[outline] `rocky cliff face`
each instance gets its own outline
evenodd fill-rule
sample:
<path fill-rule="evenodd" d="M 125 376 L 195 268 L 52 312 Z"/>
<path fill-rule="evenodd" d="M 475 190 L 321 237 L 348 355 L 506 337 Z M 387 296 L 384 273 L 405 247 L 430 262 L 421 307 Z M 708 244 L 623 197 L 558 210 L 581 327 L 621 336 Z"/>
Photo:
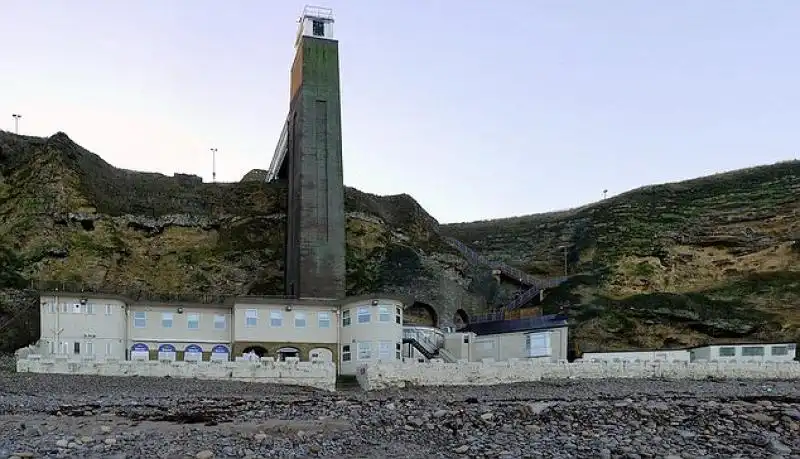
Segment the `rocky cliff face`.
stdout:
<path fill-rule="evenodd" d="M 568 304 L 576 326 L 574 337 L 581 349 L 689 344 L 723 336 L 744 339 L 797 339 L 800 322 L 800 228 L 798 224 L 800 163 L 792 162 L 671 185 L 644 188 L 574 211 L 501 220 L 441 226 L 408 195 L 378 197 L 350 188 L 346 189 L 348 290 L 350 294 L 387 292 L 411 295 L 419 302 L 406 313 L 413 320 L 451 325 L 458 308 L 473 316 L 508 300 L 514 289 L 498 282 L 483 268 L 471 266 L 443 242 L 441 235 L 452 235 L 481 252 L 536 274 L 561 275 L 564 265 L 559 246 L 568 245 L 567 260 L 570 273 L 585 273 L 548 295 L 543 306 L 548 313 Z M 60 133 L 45 139 L 0 133 L 0 289 L 0 341 L 8 351 L 39 337 L 36 293 L 20 289 L 28 282 L 45 280 L 107 288 L 135 298 L 147 295 L 166 298 L 199 294 L 281 294 L 282 288 L 285 210 L 285 185 L 263 183 L 264 170 L 251 170 L 240 183 L 209 184 L 194 176 L 142 173 L 115 168 Z"/>
<path fill-rule="evenodd" d="M 577 326 L 574 335 L 582 350 L 610 347 L 659 347 L 665 345 L 689 345 L 705 342 L 708 338 L 800 340 L 800 162 L 794 161 L 727 173 L 679 183 L 645 187 L 584 207 L 565 212 L 443 226 L 440 231 L 470 244 L 483 253 L 536 273 L 553 274 L 564 273 L 565 257 L 569 273 L 586 273 L 553 292 L 545 301 L 545 311 L 569 304 Z"/>
<path fill-rule="evenodd" d="M 285 211 L 285 184 L 264 184 L 263 171 L 253 170 L 239 183 L 209 184 L 197 177 L 177 174 L 173 177 L 118 169 L 74 143 L 63 132 L 45 139 L 0 133 L 0 246 L 19 263 L 4 270 L 12 278 L 0 285 L 19 287 L 19 279 L 65 282 L 71 285 L 109 288 L 134 298 L 154 294 L 165 299 L 200 294 L 238 294 L 271 295 L 282 294 Z M 484 308 L 485 299 L 467 292 L 465 279 L 453 270 L 466 264 L 442 244 L 438 234 L 438 223 L 408 195 L 379 197 L 350 188 L 346 189 L 348 289 L 351 294 L 374 292 L 410 293 L 421 302 L 409 315 L 430 321 L 431 309 L 447 322 L 459 307 L 476 313 Z M 6 303 L 0 306 L 0 316 L 8 320 L 19 305 Z M 37 335 L 34 330 L 14 336 Z M 10 348 L 24 344 L 16 338 Z"/>

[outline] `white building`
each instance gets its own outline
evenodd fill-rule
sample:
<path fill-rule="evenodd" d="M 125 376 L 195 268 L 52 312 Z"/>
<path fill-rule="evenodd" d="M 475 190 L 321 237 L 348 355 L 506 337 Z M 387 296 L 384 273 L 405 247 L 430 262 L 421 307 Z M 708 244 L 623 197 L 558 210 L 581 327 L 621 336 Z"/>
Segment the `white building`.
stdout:
<path fill-rule="evenodd" d="M 582 354 L 581 359 L 584 361 L 594 361 L 617 362 L 625 361 L 629 362 L 640 361 L 687 362 L 691 361 L 691 354 L 689 350 L 683 349 L 664 349 L 660 350 L 643 350 L 621 351 L 597 352 L 587 352 Z"/>
<path fill-rule="evenodd" d="M 297 357 L 301 360 L 321 359 L 337 362 L 340 374 L 355 374 L 357 367 L 370 361 L 402 360 L 403 312 L 405 305 L 413 303 L 397 297 L 355 297 L 342 300 L 290 299 L 279 297 L 237 297 L 224 304 L 136 302 L 120 296 L 84 293 L 48 292 L 41 295 L 41 338 L 37 345 L 39 354 L 48 355 L 92 356 L 99 358 L 157 360 L 229 360 L 249 352 L 282 360 L 288 357 Z"/>
<path fill-rule="evenodd" d="M 566 361 L 568 357 L 568 326 L 559 326 L 543 329 L 537 329 L 480 335 L 471 332 L 446 334 L 444 346 L 446 355 L 456 360 L 480 361 L 484 359 L 493 359 L 497 361 L 506 361 L 510 359 L 535 359 L 548 362 Z"/>
<path fill-rule="evenodd" d="M 756 344 L 720 344 L 700 346 L 691 349 L 692 361 L 716 361 L 723 362 L 727 361 L 746 362 L 754 361 L 763 362 L 784 362 L 791 361 L 796 359 L 796 343 L 758 343 Z"/>

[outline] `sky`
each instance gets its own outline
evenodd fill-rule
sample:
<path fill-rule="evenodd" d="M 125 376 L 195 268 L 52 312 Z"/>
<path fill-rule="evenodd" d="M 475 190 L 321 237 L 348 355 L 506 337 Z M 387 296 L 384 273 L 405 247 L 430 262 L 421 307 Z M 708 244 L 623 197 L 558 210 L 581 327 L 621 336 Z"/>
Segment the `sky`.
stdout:
<path fill-rule="evenodd" d="M 340 54 L 345 184 L 379 195 L 408 193 L 442 223 L 517 216 L 576 207 L 647 184 L 670 182 L 733 169 L 797 158 L 800 138 L 800 62 L 798 58 L 800 3 L 795 0 L 616 0 L 612 1 L 542 0 L 406 0 L 319 0 L 315 5 L 333 8 Z M 60 130 L 116 167 L 166 173 L 193 173 L 211 182 L 212 162 L 210 148 L 217 148 L 217 181 L 237 181 L 251 168 L 267 169 L 289 105 L 289 76 L 298 17 L 306 2 L 293 0 L 146 0 L 110 2 L 103 0 L 4 0 L 0 20 L 0 129 L 14 131 L 13 113 L 21 114 L 19 133 L 46 137 Z"/>

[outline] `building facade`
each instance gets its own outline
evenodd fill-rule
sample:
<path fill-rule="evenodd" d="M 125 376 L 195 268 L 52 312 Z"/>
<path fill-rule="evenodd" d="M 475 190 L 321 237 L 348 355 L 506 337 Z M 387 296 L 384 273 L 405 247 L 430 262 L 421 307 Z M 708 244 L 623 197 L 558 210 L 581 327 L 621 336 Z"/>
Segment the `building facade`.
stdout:
<path fill-rule="evenodd" d="M 48 292 L 41 295 L 41 338 L 37 345 L 39 353 L 46 355 L 92 356 L 99 358 L 190 361 L 195 360 L 230 360 L 249 353 L 281 360 L 294 356 L 303 361 L 318 359 L 336 362 L 341 374 L 354 374 L 358 366 L 373 361 L 401 360 L 403 310 L 410 302 L 400 297 L 353 297 L 342 300 L 290 299 L 275 297 L 237 297 L 229 304 L 210 304 L 135 302 L 121 296 Z"/>
<path fill-rule="evenodd" d="M 663 349 L 661 350 L 642 350 L 620 351 L 598 352 L 587 352 L 582 354 L 581 358 L 585 361 L 595 361 L 618 362 L 625 361 L 632 362 L 637 361 L 688 362 L 691 360 L 691 352 L 685 349 Z"/>
<path fill-rule="evenodd" d="M 700 346 L 690 349 L 691 357 L 691 361 L 715 361 L 724 362 L 728 361 L 746 362 L 750 361 L 769 362 L 786 362 L 796 360 L 796 343 L 755 343 L 753 344 L 724 344 Z"/>
<path fill-rule="evenodd" d="M 568 354 L 568 327 L 564 326 L 550 328 L 479 335 L 471 332 L 455 333 L 446 335 L 444 347 L 448 354 L 457 360 L 480 361 L 484 359 L 493 359 L 497 361 L 505 361 L 511 359 L 534 359 L 549 362 L 567 361 Z"/>

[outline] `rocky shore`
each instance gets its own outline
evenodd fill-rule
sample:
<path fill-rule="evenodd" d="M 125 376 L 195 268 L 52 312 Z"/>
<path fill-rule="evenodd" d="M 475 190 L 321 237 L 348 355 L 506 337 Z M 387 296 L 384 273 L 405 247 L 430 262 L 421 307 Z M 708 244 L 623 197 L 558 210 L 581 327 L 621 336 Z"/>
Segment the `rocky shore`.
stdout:
<path fill-rule="evenodd" d="M 800 458 L 800 386 L 797 382 L 765 381 L 567 381 L 488 387 L 410 389 L 373 393 L 350 389 L 333 394 L 306 389 L 256 384 L 170 379 L 112 378 L 58 375 L 17 374 L 5 367 L 0 373 L 0 457 L 150 458 L 303 457 L 433 458 L 440 457 L 500 458 Z"/>

